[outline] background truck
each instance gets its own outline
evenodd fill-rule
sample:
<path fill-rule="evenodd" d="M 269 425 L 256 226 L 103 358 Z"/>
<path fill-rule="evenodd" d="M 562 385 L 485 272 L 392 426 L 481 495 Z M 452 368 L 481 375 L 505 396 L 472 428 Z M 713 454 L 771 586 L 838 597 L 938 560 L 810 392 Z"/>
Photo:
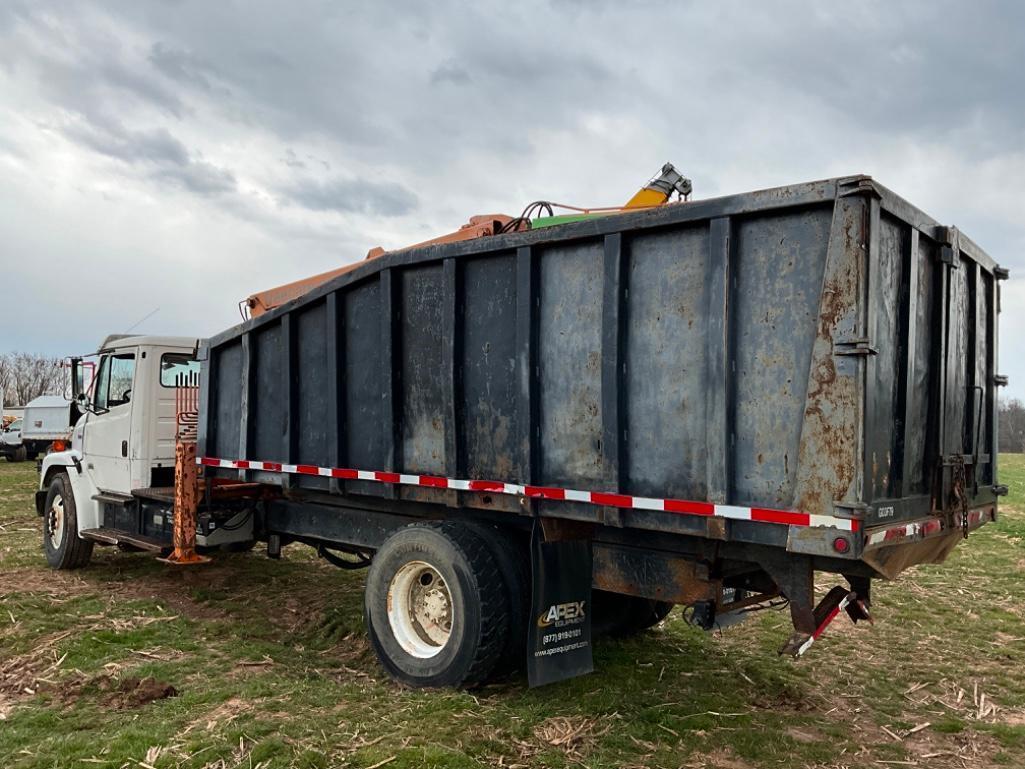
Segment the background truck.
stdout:
<path fill-rule="evenodd" d="M 24 461 L 27 457 L 27 452 L 22 442 L 21 434 L 23 421 L 22 418 L 16 418 L 0 430 L 0 455 L 4 456 L 9 462 L 13 462 Z"/>
<path fill-rule="evenodd" d="M 79 413 L 74 404 L 62 395 L 42 395 L 30 401 L 25 407 L 21 439 L 28 458 L 34 458 L 48 450 L 55 441 L 67 442 L 70 436 L 73 423 Z"/>
<path fill-rule="evenodd" d="M 364 600 L 368 635 L 384 667 L 398 680 L 417 686 L 473 684 L 509 667 L 526 664 L 532 685 L 590 670 L 590 633 L 598 626 L 623 632 L 653 623 L 676 603 L 705 628 L 731 612 L 784 597 L 795 629 L 780 651 L 802 655 L 837 614 L 868 618 L 872 579 L 891 579 L 914 564 L 939 562 L 974 529 L 995 518 L 1000 493 L 996 463 L 997 318 L 1002 268 L 957 229 L 941 225 L 868 177 L 856 176 L 564 222 L 541 216 L 509 231 L 384 254 L 262 307 L 257 317 L 205 341 L 140 337 L 108 340 L 101 348 L 96 386 L 67 451 L 46 457 L 37 502 L 48 560 L 58 569 L 85 565 L 95 542 L 167 550 L 179 534 L 174 560 L 188 560 L 190 526 L 197 546 L 264 541 L 272 558 L 289 542 L 304 542 L 344 569 L 369 567 Z M 817 599 L 816 574 L 835 575 L 838 585 Z M 201 365 L 197 405 L 191 402 L 196 361 Z"/>

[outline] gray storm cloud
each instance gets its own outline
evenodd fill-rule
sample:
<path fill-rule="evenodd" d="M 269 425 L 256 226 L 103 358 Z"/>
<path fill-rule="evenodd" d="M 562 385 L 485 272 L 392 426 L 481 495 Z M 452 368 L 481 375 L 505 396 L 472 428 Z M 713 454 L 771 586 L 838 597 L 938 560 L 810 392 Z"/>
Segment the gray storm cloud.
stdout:
<path fill-rule="evenodd" d="M 411 212 L 417 207 L 417 198 L 411 191 L 396 183 L 353 179 L 336 179 L 324 182 L 307 180 L 296 183 L 282 191 L 285 202 L 297 204 L 313 211 L 358 212 L 386 217 L 402 216 Z"/>
<path fill-rule="evenodd" d="M 325 0 L 275 4 L 12 1 L 0 5 L 0 259 L 4 286 L 17 285 L 7 310 L 34 322 L 0 330 L 0 350 L 81 351 L 160 305 L 141 330 L 211 335 L 236 321 L 235 301 L 249 293 L 361 258 L 371 246 L 397 247 L 454 229 L 475 213 L 517 211 L 538 197 L 588 205 L 621 203 L 668 159 L 694 180 L 698 198 L 849 173 L 869 173 L 940 220 L 961 227 L 1013 273 L 1005 288 L 1001 357 L 1014 394 L 1025 395 L 1025 289 L 1025 211 L 1018 188 L 1025 173 L 1025 102 L 1019 80 L 1025 67 L 1025 5 L 1015 2 L 869 2 L 841 5 L 792 0 L 754 4 L 577 2 L 341 4 Z M 111 285 L 134 288 L 110 298 Z"/>

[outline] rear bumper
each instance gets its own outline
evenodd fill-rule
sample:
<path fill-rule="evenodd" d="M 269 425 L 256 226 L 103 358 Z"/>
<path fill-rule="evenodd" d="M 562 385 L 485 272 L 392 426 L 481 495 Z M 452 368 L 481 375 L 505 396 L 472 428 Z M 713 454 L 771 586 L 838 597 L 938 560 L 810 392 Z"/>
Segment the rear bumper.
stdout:
<path fill-rule="evenodd" d="M 924 563 L 940 563 L 965 537 L 960 515 L 955 513 L 949 523 L 946 519 L 932 516 L 912 521 L 874 527 L 865 531 L 862 559 L 885 578 L 892 579 L 911 566 Z M 996 506 L 992 504 L 968 510 L 968 532 L 974 531 L 996 518 Z"/>
<path fill-rule="evenodd" d="M 961 515 L 954 513 L 954 525 L 948 525 L 945 519 L 933 516 L 909 522 L 904 522 L 866 529 L 864 537 L 864 552 L 877 548 L 911 543 L 932 537 L 937 537 L 955 530 L 962 533 Z M 974 530 L 987 523 L 995 520 L 996 512 L 995 504 L 969 510 L 968 521 L 968 531 Z"/>

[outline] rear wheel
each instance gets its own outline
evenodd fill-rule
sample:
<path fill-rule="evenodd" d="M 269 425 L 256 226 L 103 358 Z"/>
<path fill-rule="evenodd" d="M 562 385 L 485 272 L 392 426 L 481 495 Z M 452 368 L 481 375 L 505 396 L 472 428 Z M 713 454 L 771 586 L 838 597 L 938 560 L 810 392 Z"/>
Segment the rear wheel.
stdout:
<path fill-rule="evenodd" d="M 92 555 L 93 543 L 79 538 L 78 533 L 77 510 L 70 482 L 66 474 L 60 473 L 51 480 L 43 513 L 43 546 L 47 561 L 51 568 L 62 570 L 80 568 L 88 563 Z"/>
<path fill-rule="evenodd" d="M 416 687 L 474 686 L 486 680 L 500 659 L 505 645 L 509 621 L 509 609 L 505 584 L 487 542 L 473 529 L 452 522 L 413 524 L 394 533 L 375 554 L 368 573 L 365 594 L 365 618 L 370 641 L 384 669 L 399 682 Z"/>
<path fill-rule="evenodd" d="M 494 671 L 496 675 L 510 673 L 525 667 L 527 632 L 531 603 L 531 584 L 529 544 L 527 536 L 518 531 L 480 523 L 469 524 L 487 543 L 497 566 L 502 576 L 509 608 L 509 625 L 501 657 Z"/>

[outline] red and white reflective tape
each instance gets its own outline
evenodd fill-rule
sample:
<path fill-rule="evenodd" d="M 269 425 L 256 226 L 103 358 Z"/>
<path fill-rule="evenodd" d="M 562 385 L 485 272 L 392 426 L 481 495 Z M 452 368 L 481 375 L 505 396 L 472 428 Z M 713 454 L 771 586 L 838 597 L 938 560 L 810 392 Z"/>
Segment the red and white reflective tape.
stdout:
<path fill-rule="evenodd" d="M 651 498 L 612 493 L 574 490 L 554 487 L 516 484 L 489 480 L 462 480 L 430 475 L 419 475 L 380 471 L 373 471 L 250 460 L 233 460 L 199 456 L 196 463 L 209 467 L 317 476 L 347 480 L 360 480 L 463 491 L 495 493 L 530 498 L 579 502 L 628 509 L 662 511 L 672 513 L 810 527 L 831 527 L 842 531 L 857 532 L 859 525 L 857 520 L 799 512 L 672 499 Z"/>
<path fill-rule="evenodd" d="M 819 625 L 808 639 L 798 648 L 795 656 L 799 657 L 804 654 L 817 638 L 819 638 L 828 626 L 849 604 L 854 596 L 854 593 L 848 593 L 829 613 L 823 621 Z"/>
<path fill-rule="evenodd" d="M 908 539 L 921 539 L 939 533 L 945 529 L 944 522 L 941 518 L 931 518 L 926 520 L 894 525 L 868 532 L 866 539 L 866 545 L 870 546 L 888 543 L 895 543 Z M 991 519 L 991 514 L 988 508 L 969 510 L 968 521 L 969 528 L 974 528 Z"/>

